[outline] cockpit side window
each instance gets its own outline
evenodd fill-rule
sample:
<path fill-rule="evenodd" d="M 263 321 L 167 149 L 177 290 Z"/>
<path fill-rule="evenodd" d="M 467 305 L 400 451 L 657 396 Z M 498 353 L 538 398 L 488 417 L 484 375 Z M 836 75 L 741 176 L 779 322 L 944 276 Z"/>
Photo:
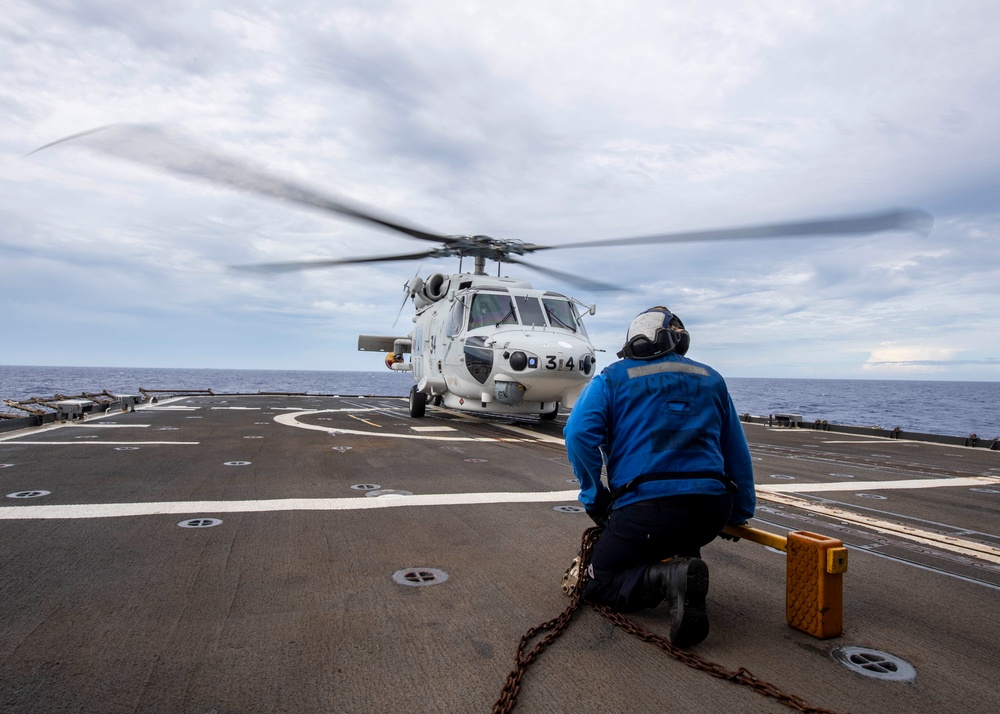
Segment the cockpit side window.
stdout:
<path fill-rule="evenodd" d="M 517 318 L 515 314 L 510 296 L 505 294 L 481 292 L 474 295 L 471 305 L 469 323 L 470 330 L 489 325 L 508 324 L 517 324 Z"/>
<path fill-rule="evenodd" d="M 549 318 L 550 324 L 554 327 L 563 327 L 572 331 L 586 334 L 583 324 L 580 320 L 576 311 L 572 303 L 566 300 L 550 298 L 543 298 L 543 303 L 545 311 Z"/>
<path fill-rule="evenodd" d="M 450 337 L 458 335 L 463 329 L 465 314 L 465 305 L 462 299 L 456 299 L 451 309 L 446 334 Z"/>
<path fill-rule="evenodd" d="M 527 326 L 546 326 L 546 321 L 540 303 L 536 297 L 515 296 L 515 300 L 520 316 L 521 324 Z"/>

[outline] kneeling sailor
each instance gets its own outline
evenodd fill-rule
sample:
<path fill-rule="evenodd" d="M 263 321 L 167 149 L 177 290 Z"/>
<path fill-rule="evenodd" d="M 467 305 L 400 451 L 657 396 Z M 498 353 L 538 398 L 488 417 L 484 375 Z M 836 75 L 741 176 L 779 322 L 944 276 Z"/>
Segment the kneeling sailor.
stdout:
<path fill-rule="evenodd" d="M 706 600 L 709 581 L 708 567 L 700 558 L 700 548 L 718 536 L 726 524 L 743 524 L 754 514 L 755 494 L 751 459 L 742 426 L 723 379 L 713 368 L 685 357 L 691 339 L 682 321 L 661 305 L 641 313 L 632 322 L 618 360 L 593 379 L 573 409 L 564 430 L 567 454 L 581 486 L 579 499 L 594 522 L 605 527 L 591 555 L 583 597 L 622 612 L 654 607 L 665 601 L 672 616 L 670 638 L 674 645 L 687 648 L 704 640 L 709 630 Z M 602 480 L 602 465 L 607 464 L 607 486 Z"/>

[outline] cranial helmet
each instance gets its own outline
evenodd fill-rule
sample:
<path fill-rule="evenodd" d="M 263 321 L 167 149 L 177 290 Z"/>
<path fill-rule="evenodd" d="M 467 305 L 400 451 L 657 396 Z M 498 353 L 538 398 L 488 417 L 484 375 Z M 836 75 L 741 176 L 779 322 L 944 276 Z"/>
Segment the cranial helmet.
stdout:
<path fill-rule="evenodd" d="M 625 344 L 617 356 L 640 360 L 651 359 L 673 352 L 682 355 L 686 354 L 690 345 L 690 337 L 681 320 L 666 307 L 658 306 L 649 309 L 637 316 L 630 325 Z"/>

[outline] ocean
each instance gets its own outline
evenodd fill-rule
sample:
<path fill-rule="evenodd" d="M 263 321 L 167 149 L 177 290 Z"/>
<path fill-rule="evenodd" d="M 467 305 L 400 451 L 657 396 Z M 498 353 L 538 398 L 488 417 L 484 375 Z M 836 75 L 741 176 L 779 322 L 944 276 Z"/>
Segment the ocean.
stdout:
<path fill-rule="evenodd" d="M 989 440 L 1000 435 L 1000 382 L 969 382 L 897 380 L 855 380 L 728 378 L 727 382 L 738 412 L 759 416 L 777 413 L 801 414 L 805 421 L 823 420 L 842 425 L 896 427 L 912 432 L 964 437 L 972 433 Z M 409 373 L 380 372 L 119 368 L 0 366 L 0 398 L 13 400 L 107 390 L 117 394 L 137 394 L 140 387 L 151 389 L 212 389 L 218 392 L 307 392 L 313 394 L 407 396 L 412 382 Z"/>

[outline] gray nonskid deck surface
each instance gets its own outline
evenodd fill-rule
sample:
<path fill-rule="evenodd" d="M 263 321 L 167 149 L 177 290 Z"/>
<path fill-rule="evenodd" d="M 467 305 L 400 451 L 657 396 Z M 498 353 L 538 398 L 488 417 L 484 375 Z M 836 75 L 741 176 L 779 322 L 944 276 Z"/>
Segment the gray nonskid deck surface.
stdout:
<path fill-rule="evenodd" d="M 576 504 L 558 422 L 474 418 L 429 407 L 426 419 L 409 419 L 405 399 L 253 396 L 172 399 L 128 413 L 0 437 L 1 493 L 50 492 L 0 503 L 0 710 L 7 712 L 314 712 L 488 711 L 512 666 L 515 644 L 527 628 L 558 615 L 568 604 L 558 584 L 590 520 L 560 507 Z M 703 551 L 711 570 L 711 635 L 695 652 L 732 670 L 742 667 L 815 705 L 840 711 L 993 712 L 998 664 L 1000 453 L 747 425 L 760 495 L 757 526 L 778 534 L 801 529 L 841 538 L 851 550 L 845 582 L 845 633 L 822 642 L 784 623 L 784 556 L 754 543 L 715 541 Z M 618 630 L 585 607 L 564 635 L 528 670 L 518 711 L 790 712 L 749 690 L 690 668 Z M 845 645 L 889 652 L 916 667 L 916 680 L 907 683 L 866 678 L 836 662 L 829 652 Z M 439 585 L 409 586 L 392 579 L 397 570 L 446 573 Z M 664 634 L 667 622 L 654 610 L 635 620 Z M 180 528 L 179 521 L 219 518 L 215 527 Z"/>

